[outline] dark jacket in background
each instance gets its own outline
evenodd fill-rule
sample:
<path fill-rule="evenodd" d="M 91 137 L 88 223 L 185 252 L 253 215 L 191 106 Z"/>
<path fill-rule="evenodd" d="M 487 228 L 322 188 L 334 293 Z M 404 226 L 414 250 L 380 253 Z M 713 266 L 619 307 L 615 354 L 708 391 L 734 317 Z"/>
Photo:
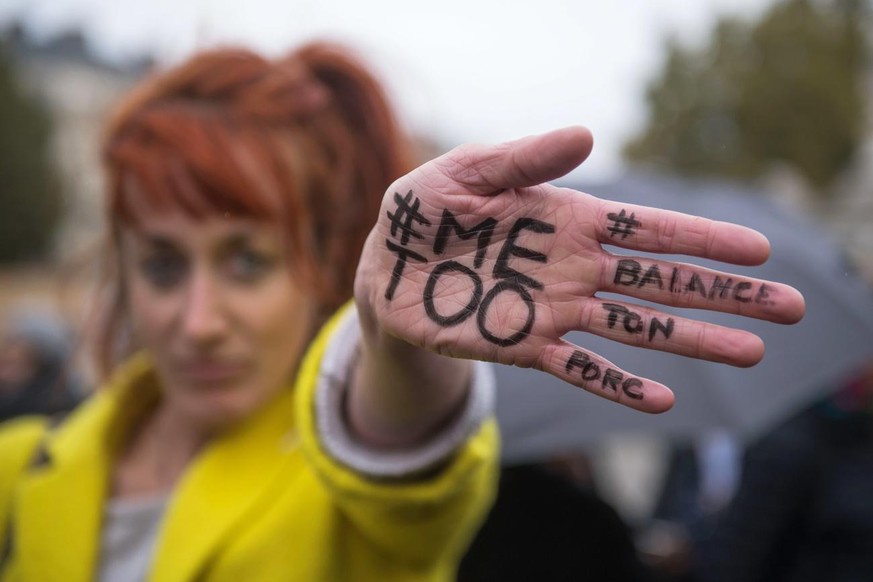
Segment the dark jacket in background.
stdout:
<path fill-rule="evenodd" d="M 791 420 L 750 448 L 747 454 L 741 483 L 733 502 L 724 513 L 711 538 L 701 542 L 702 550 L 699 556 L 704 580 L 718 582 L 873 582 L 873 414 L 867 410 L 851 411 L 841 410 L 830 401 L 815 406 Z"/>
<path fill-rule="evenodd" d="M 629 529 L 614 509 L 590 490 L 579 488 L 564 477 L 539 466 L 530 465 L 503 469 L 496 502 L 472 546 L 462 561 L 458 578 L 459 582 L 567 581 L 616 582 L 636 582 L 650 579 L 637 555 Z"/>

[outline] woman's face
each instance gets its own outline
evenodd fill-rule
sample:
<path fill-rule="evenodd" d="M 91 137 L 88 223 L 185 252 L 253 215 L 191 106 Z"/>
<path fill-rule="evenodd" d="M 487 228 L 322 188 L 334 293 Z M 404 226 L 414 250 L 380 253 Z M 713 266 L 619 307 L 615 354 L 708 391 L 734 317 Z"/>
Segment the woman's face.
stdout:
<path fill-rule="evenodd" d="M 121 237 L 123 273 L 136 342 L 152 354 L 163 389 L 164 403 L 175 415 L 210 429 L 220 429 L 255 412 L 287 385 L 304 346 L 313 310 L 307 298 L 294 283 L 288 265 L 284 242 L 277 226 L 261 221 L 213 216 L 196 220 L 179 213 L 143 214 L 140 228 L 124 230 Z"/>

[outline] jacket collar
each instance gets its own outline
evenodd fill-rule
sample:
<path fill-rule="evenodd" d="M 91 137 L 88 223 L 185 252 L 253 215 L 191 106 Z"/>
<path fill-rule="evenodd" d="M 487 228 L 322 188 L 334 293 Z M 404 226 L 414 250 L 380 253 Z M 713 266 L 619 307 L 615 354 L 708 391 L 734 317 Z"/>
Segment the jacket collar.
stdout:
<path fill-rule="evenodd" d="M 293 485 L 294 479 L 300 477 L 301 471 L 293 470 L 302 464 L 294 423 L 294 392 L 289 388 L 257 414 L 214 442 L 202 452 L 185 474 L 170 502 L 167 515 L 159 535 L 159 544 L 150 579 L 163 582 L 178 582 L 195 579 L 208 564 L 210 560 L 245 519 L 269 511 L 269 502 Z"/>
<path fill-rule="evenodd" d="M 146 356 L 136 356 L 126 363 L 102 390 L 68 419 L 46 440 L 44 460 L 25 474 L 20 485 L 14 526 L 15 541 L 24 579 L 88 582 L 94 579 L 99 552 L 103 506 L 106 500 L 112 457 L 124 433 L 119 428 L 130 415 L 142 412 L 131 408 L 132 402 L 148 402 L 147 398 L 130 398 L 133 389 L 143 389 L 143 379 L 151 377 L 153 366 Z M 278 478 L 286 487 L 293 478 L 289 471 L 296 446 L 294 431 L 293 394 L 289 388 L 270 405 L 206 447 L 191 464 L 173 494 L 162 524 L 150 578 L 163 581 L 190 580 L 204 567 L 237 523 L 261 503 Z"/>
<path fill-rule="evenodd" d="M 144 374 L 149 364 L 142 358 L 135 358 L 122 368 L 110 381 L 107 386 L 76 411 L 58 428 L 46 436 L 35 462 L 22 477 L 18 491 L 13 529 L 15 546 L 21 565 L 23 578 L 30 580 L 48 580 L 63 579 L 72 582 L 85 582 L 93 579 L 99 541 L 103 501 L 106 495 L 110 458 L 110 426 L 119 409 L 122 389 Z"/>

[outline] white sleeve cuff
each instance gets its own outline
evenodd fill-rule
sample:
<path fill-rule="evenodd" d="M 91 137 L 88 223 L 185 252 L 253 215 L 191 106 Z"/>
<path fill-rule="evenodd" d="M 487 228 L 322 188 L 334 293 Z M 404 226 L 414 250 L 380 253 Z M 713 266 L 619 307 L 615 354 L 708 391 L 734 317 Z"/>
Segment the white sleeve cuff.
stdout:
<path fill-rule="evenodd" d="M 357 357 L 361 333 L 356 310 L 353 306 L 344 314 L 326 348 L 316 385 L 315 400 L 316 425 L 319 439 L 327 453 L 340 462 L 358 472 L 377 478 L 397 478 L 422 473 L 446 461 L 480 426 L 493 413 L 495 380 L 491 364 L 475 361 L 471 389 L 463 411 L 438 433 L 413 448 L 394 451 L 374 449 L 355 440 L 350 434 L 343 411 L 345 394 L 353 364 Z"/>

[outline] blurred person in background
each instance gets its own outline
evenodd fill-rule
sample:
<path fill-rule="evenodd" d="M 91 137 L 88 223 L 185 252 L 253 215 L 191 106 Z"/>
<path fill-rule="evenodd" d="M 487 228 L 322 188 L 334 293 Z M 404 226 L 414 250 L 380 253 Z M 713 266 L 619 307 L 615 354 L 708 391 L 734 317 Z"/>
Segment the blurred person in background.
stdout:
<path fill-rule="evenodd" d="M 413 170 L 411 156 L 380 86 L 354 56 L 335 46 L 313 43 L 275 61 L 236 48 L 208 51 L 147 81 L 121 105 L 106 134 L 108 258 L 96 337 L 99 359 L 108 377 L 102 390 L 56 427 L 28 418 L 0 430 L 0 580 L 447 580 L 493 499 L 498 457 L 489 370 L 480 360 L 534 367 L 642 412 L 661 412 L 673 405 L 673 395 L 665 386 L 629 374 L 559 338 L 571 328 L 612 334 L 594 293 L 603 289 L 669 304 L 727 311 L 787 323 L 801 318 L 804 307 L 799 292 L 779 283 L 748 282 L 769 300 L 747 304 L 651 289 L 627 289 L 611 283 L 618 260 L 599 246 L 608 241 L 633 249 L 690 254 L 738 264 L 759 264 L 770 252 L 766 239 L 750 229 L 644 207 L 629 208 L 545 183 L 578 167 L 593 147 L 589 131 L 577 126 L 496 146 L 467 145 Z M 760 339 L 744 332 L 681 319 L 672 337 L 650 341 L 649 347 L 737 365 L 751 365 L 764 353 Z M 634 212 L 619 241 L 608 216 L 624 217 Z M 697 281 L 710 280 L 714 272 L 687 266 Z M 660 237 L 662 224 L 674 225 L 675 237 Z M 636 337 L 615 335 L 616 340 L 634 344 Z"/>
<path fill-rule="evenodd" d="M 53 415 L 66 413 L 73 409 L 81 398 L 77 377 L 70 365 L 74 341 L 70 328 L 63 319 L 48 310 L 29 307 L 13 307 L 0 330 L 0 421 L 24 415 Z"/>
<path fill-rule="evenodd" d="M 694 539 L 696 580 L 708 582 L 801 582 L 805 581 L 860 582 L 873 580 L 873 404 L 873 367 L 872 363 L 843 382 L 838 390 L 799 413 L 752 444 L 745 453 L 738 488 L 731 502 L 717 517 L 709 532 Z"/>
<path fill-rule="evenodd" d="M 654 573 L 643 562 L 635 546 L 632 529 L 598 491 L 593 467 L 588 454 L 578 452 L 554 457 L 547 460 L 504 467 L 501 472 L 496 500 L 486 520 L 461 562 L 458 582 L 507 582 L 535 580 L 589 580 L 603 582 L 654 582 Z"/>
<path fill-rule="evenodd" d="M 700 540 L 709 538 L 720 514 L 729 503 L 736 490 L 741 470 L 742 447 L 738 438 L 725 429 L 714 429 L 691 439 L 676 439 L 670 442 L 664 474 L 650 519 L 639 529 L 638 544 L 647 562 L 657 574 L 657 580 L 664 582 L 696 582 L 699 557 L 697 550 Z"/>

